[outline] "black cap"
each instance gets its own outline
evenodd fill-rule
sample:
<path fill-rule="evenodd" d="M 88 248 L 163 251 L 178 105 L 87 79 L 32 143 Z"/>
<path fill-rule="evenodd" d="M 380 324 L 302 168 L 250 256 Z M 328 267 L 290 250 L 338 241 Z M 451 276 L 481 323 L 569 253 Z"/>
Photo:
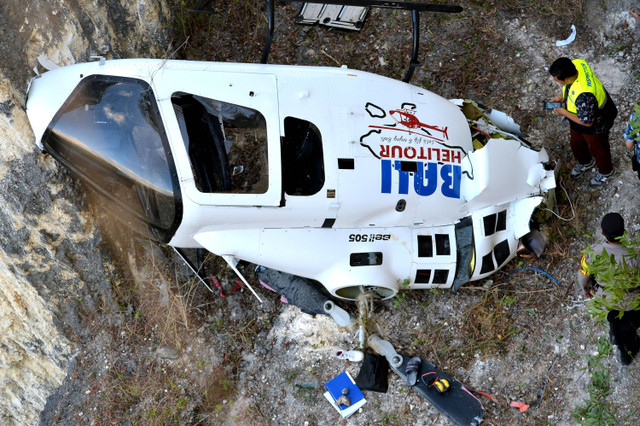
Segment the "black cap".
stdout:
<path fill-rule="evenodd" d="M 607 213 L 603 218 L 601 222 L 601 227 L 604 234 L 607 240 L 611 242 L 615 242 L 620 237 L 624 234 L 624 219 L 620 214 L 616 213 Z"/>

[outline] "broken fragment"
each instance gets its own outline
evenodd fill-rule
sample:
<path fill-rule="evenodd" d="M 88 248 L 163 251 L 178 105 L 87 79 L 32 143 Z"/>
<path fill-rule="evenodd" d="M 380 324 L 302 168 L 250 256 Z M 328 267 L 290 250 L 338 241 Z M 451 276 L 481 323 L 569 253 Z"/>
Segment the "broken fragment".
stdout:
<path fill-rule="evenodd" d="M 575 40 L 576 34 L 576 27 L 572 23 L 571 27 L 571 31 L 572 31 L 570 35 L 567 39 L 563 40 L 560 40 L 556 41 L 556 46 L 560 47 L 561 46 L 565 46 L 571 43 Z"/>
<path fill-rule="evenodd" d="M 511 407 L 517 408 L 521 411 L 519 412 L 524 412 L 530 408 L 530 405 L 529 405 L 525 403 L 516 401 L 513 401 L 509 404 L 510 406 Z"/>

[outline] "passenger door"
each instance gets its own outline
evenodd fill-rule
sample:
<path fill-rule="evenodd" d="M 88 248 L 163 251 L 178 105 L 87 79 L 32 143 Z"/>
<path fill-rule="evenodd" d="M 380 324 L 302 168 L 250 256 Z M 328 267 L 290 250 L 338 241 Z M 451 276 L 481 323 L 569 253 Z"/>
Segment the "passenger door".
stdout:
<path fill-rule="evenodd" d="M 180 64 L 166 65 L 160 72 L 163 78 L 155 78 L 155 89 L 164 119 L 185 195 L 193 201 L 202 205 L 253 206 L 279 206 L 282 199 L 282 178 L 277 83 L 276 76 L 272 74 L 209 71 L 179 68 Z"/>

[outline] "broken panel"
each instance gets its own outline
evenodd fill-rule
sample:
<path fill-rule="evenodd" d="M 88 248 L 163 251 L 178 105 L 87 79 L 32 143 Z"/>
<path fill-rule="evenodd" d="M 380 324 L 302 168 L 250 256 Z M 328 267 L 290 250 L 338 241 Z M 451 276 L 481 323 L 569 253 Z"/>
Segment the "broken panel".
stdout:
<path fill-rule="evenodd" d="M 369 9 L 368 7 L 353 6 L 333 5 L 314 3 L 304 3 L 295 19 L 295 23 L 312 25 L 319 24 L 332 27 L 358 31 L 363 27 L 365 19 Z"/>

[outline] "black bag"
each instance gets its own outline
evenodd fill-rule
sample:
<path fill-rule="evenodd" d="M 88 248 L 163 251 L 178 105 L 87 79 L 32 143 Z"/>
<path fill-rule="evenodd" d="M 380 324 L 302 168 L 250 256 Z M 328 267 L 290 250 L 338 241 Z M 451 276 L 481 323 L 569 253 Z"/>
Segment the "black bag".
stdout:
<path fill-rule="evenodd" d="M 606 102 L 601 111 L 603 120 L 604 128 L 609 131 L 613 126 L 616 116 L 617 118 L 618 111 L 616 106 L 613 100 L 605 90 L 607 98 Z"/>
<path fill-rule="evenodd" d="M 637 159 L 636 153 L 635 152 L 631 155 L 630 159 L 631 159 L 632 170 L 638 172 L 636 171 L 640 171 L 640 164 Z"/>
<path fill-rule="evenodd" d="M 389 365 L 387 359 L 383 356 L 370 353 L 366 353 L 360 370 L 356 379 L 356 383 L 360 389 L 386 393 L 388 388 L 388 373 Z"/>

